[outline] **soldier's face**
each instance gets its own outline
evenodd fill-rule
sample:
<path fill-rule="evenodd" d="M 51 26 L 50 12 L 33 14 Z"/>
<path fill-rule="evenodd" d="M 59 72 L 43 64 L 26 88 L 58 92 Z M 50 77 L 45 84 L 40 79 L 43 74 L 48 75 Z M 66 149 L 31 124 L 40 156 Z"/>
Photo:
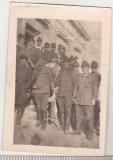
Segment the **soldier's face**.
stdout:
<path fill-rule="evenodd" d="M 97 68 L 91 68 L 93 73 L 96 73 L 97 72 Z"/>
<path fill-rule="evenodd" d="M 77 72 L 79 69 L 79 67 L 74 67 L 75 72 Z"/>
<path fill-rule="evenodd" d="M 62 47 L 60 50 L 59 48 L 59 53 L 62 54 L 64 53 L 64 49 Z"/>
<path fill-rule="evenodd" d="M 51 51 L 53 51 L 54 52 L 56 48 L 52 47 L 51 46 Z"/>
<path fill-rule="evenodd" d="M 34 41 L 30 41 L 29 44 L 31 48 L 34 48 L 35 44 L 35 42 Z"/>
<path fill-rule="evenodd" d="M 69 69 L 70 66 L 69 62 L 65 62 L 64 64 L 64 68 L 67 69 Z"/>
<path fill-rule="evenodd" d="M 44 51 L 47 52 L 49 51 L 49 48 L 44 48 Z"/>
<path fill-rule="evenodd" d="M 42 42 L 37 42 L 37 46 L 41 46 Z"/>
<path fill-rule="evenodd" d="M 76 61 L 72 60 L 71 59 L 70 64 L 74 64 L 74 62 Z"/>
<path fill-rule="evenodd" d="M 89 72 L 89 67 L 88 66 L 84 66 L 83 68 L 82 66 L 82 70 L 83 74 L 88 74 Z"/>
<path fill-rule="evenodd" d="M 38 65 L 41 66 L 45 65 L 45 60 L 41 60 L 41 58 L 38 62 Z"/>
<path fill-rule="evenodd" d="M 26 66 L 27 60 L 25 59 L 21 59 L 20 62 L 23 67 Z"/>

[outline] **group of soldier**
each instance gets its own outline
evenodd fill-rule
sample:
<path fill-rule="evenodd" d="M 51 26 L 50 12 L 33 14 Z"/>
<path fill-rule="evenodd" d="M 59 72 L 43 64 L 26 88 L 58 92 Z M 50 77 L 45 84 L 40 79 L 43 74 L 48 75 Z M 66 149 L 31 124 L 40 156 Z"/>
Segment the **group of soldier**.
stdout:
<path fill-rule="evenodd" d="M 28 40 L 27 46 L 24 45 L 25 41 L 25 37 L 21 34 L 18 36 L 18 40 L 16 56 L 16 80 L 15 101 L 15 105 L 17 113 L 16 118 L 16 124 L 20 126 L 25 109 L 30 104 L 31 100 L 34 103 L 37 114 L 37 122 L 36 127 L 40 127 L 42 131 L 46 129 L 46 125 L 49 119 L 50 124 L 55 123 L 59 131 L 63 131 L 65 134 L 80 135 L 82 130 L 83 123 L 85 120 L 86 132 L 86 137 L 89 141 L 93 139 L 93 133 L 95 128 L 96 131 L 99 124 L 99 112 L 100 108 L 98 99 L 98 95 L 101 77 L 101 75 L 97 72 L 98 68 L 98 64 L 95 60 L 90 64 L 86 61 L 82 61 L 81 67 L 82 73 L 79 72 L 80 66 L 77 60 L 77 56 L 68 58 L 65 53 L 66 50 L 64 46 L 60 44 L 58 47 L 58 53 L 56 53 L 56 43 L 49 44 L 51 43 L 46 42 L 42 48 L 42 38 L 38 37 L 35 41 L 33 37 Z M 71 125 L 72 115 L 74 120 L 73 123 L 73 130 L 71 133 L 69 129 Z M 90 73 L 90 69 L 93 71 Z"/>

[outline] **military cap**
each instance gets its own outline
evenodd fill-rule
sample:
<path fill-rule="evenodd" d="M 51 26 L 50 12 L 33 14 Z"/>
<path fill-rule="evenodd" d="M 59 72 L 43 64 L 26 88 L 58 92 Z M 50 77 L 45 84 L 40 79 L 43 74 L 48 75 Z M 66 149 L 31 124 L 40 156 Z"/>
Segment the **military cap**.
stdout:
<path fill-rule="evenodd" d="M 87 61 L 83 61 L 81 65 L 81 68 L 86 66 L 90 67 L 89 63 Z"/>
<path fill-rule="evenodd" d="M 78 67 L 81 65 L 76 61 L 73 65 L 73 67 L 77 68 Z"/>
<path fill-rule="evenodd" d="M 26 37 L 22 34 L 19 34 L 18 37 L 18 39 L 22 39 Z"/>
<path fill-rule="evenodd" d="M 68 59 L 71 61 L 75 60 L 76 59 L 72 56 Z"/>
<path fill-rule="evenodd" d="M 91 66 L 91 68 L 98 68 L 98 62 L 94 61 L 92 61 Z"/>
<path fill-rule="evenodd" d="M 36 42 L 42 42 L 42 38 L 40 37 L 39 36 L 36 40 Z"/>
<path fill-rule="evenodd" d="M 25 55 L 20 55 L 20 61 L 22 59 L 26 59 L 27 61 L 27 56 Z"/>
<path fill-rule="evenodd" d="M 56 48 L 56 43 L 55 42 L 51 44 L 51 47 Z"/>
<path fill-rule="evenodd" d="M 35 44 L 35 42 L 34 38 L 29 38 L 28 41 L 29 42 L 33 41 Z"/>
<path fill-rule="evenodd" d="M 49 48 L 50 46 L 51 45 L 47 42 L 44 44 L 44 48 Z"/>

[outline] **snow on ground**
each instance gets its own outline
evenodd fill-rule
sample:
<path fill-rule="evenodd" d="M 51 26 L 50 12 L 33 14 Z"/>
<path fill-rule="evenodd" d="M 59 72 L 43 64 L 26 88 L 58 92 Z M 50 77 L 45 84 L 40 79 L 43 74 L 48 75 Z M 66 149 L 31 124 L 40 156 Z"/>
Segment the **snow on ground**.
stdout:
<path fill-rule="evenodd" d="M 54 124 L 50 125 L 48 123 L 45 131 L 40 130 L 40 128 L 36 128 L 35 125 L 37 121 L 36 120 L 36 112 L 33 112 L 32 110 L 33 106 L 30 106 L 26 108 L 23 119 L 22 118 L 22 123 L 23 124 L 19 125 L 14 124 L 14 144 L 34 145 L 47 146 L 51 146 L 68 147 L 75 147 L 80 148 L 78 147 L 93 148 L 99 148 L 99 138 L 95 133 L 93 140 L 87 140 L 84 133 L 83 133 L 80 135 L 66 135 L 62 132 L 64 131 L 58 131 L 57 127 Z M 16 117 L 16 112 L 15 115 Z"/>

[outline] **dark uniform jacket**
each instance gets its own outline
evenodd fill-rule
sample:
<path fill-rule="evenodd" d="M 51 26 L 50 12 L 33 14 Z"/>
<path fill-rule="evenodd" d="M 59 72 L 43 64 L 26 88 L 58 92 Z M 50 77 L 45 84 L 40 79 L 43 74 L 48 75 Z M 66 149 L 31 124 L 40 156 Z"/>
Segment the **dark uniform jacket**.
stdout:
<path fill-rule="evenodd" d="M 97 81 L 90 73 L 86 76 L 82 75 L 84 74 L 78 76 L 77 81 L 75 84 L 74 93 L 74 97 L 76 97 L 76 104 L 83 105 L 92 105 L 92 100 L 97 98 L 98 89 L 97 82 Z"/>
<path fill-rule="evenodd" d="M 29 70 L 27 69 L 29 68 L 23 67 L 19 64 L 16 68 L 16 84 L 15 99 L 16 105 L 20 106 L 24 106 L 23 107 L 27 105 L 28 103 L 28 99 L 26 95 L 27 91 L 27 84 L 29 84 L 30 79 L 31 79 Z"/>
<path fill-rule="evenodd" d="M 40 56 L 41 56 L 41 52 L 42 53 L 40 49 L 34 48 L 30 49 L 28 49 L 28 55 L 33 64 L 36 65 Z"/>
<path fill-rule="evenodd" d="M 46 62 L 46 63 L 50 63 L 51 61 L 51 56 L 50 51 L 46 52 L 42 52 L 44 53 L 42 54 Z"/>
<path fill-rule="evenodd" d="M 50 56 L 51 58 L 55 56 L 54 55 L 57 57 L 58 57 L 57 53 L 56 53 L 52 51 L 50 51 Z"/>
<path fill-rule="evenodd" d="M 95 77 L 94 78 L 98 79 L 97 80 L 97 85 L 99 90 L 99 88 L 101 80 L 101 74 L 97 73 L 99 72 L 95 73 L 92 72 L 91 74 Z"/>
<path fill-rule="evenodd" d="M 59 87 L 58 92 L 58 97 L 69 97 L 73 95 L 73 92 L 74 86 L 76 82 L 77 77 L 75 73 L 74 73 L 72 69 L 61 69 L 57 78 L 56 83 L 56 87 Z"/>
<path fill-rule="evenodd" d="M 33 83 L 33 80 L 36 87 L 37 88 L 33 89 L 32 93 L 39 94 L 45 94 L 50 93 L 50 89 L 53 89 L 54 88 L 54 84 L 52 71 L 51 68 L 48 68 L 44 66 L 39 66 L 34 70 L 33 74 L 31 83 L 32 81 Z"/>

